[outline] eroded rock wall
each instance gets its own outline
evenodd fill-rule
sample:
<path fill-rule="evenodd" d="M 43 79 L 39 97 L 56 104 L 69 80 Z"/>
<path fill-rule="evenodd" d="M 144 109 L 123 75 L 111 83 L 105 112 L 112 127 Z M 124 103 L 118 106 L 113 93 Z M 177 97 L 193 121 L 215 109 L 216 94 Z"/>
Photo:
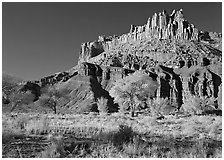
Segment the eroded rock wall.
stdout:
<path fill-rule="evenodd" d="M 90 108 L 86 109 L 91 111 L 92 103 L 96 103 L 96 98 L 106 94 L 112 104 L 112 99 L 108 93 L 116 80 L 124 77 L 138 70 L 145 70 L 149 76 L 158 82 L 159 86 L 156 92 L 155 97 L 168 98 L 171 104 L 179 108 L 193 96 L 197 96 L 200 98 L 214 98 L 219 100 L 215 100 L 219 108 L 221 103 L 221 73 L 222 53 L 219 49 L 221 43 L 220 39 L 221 35 L 217 35 L 199 31 L 194 25 L 189 23 L 184 17 L 183 10 L 174 11 L 170 15 L 165 11 L 160 13 L 156 13 L 151 17 L 149 17 L 147 23 L 142 26 L 131 25 L 129 33 L 118 36 L 99 36 L 98 40 L 93 42 L 87 42 L 82 44 L 77 67 L 73 67 L 71 70 L 50 75 L 32 83 L 38 84 L 40 88 L 46 85 L 54 85 L 58 83 L 65 84 L 69 87 L 73 86 L 71 105 L 76 109 L 88 103 Z M 216 46 L 218 41 L 218 45 L 215 49 L 213 46 Z M 33 85 L 27 84 L 25 87 Z"/>
<path fill-rule="evenodd" d="M 156 13 L 151 17 L 149 17 L 147 22 L 144 26 L 139 26 L 131 25 L 130 32 L 126 34 L 124 34 L 120 36 L 111 36 L 107 37 L 103 36 L 99 36 L 98 40 L 94 42 L 90 42 L 84 43 L 81 46 L 81 50 L 79 58 L 79 62 L 88 62 L 89 59 L 98 55 L 107 50 L 108 50 L 114 46 L 115 46 L 122 43 L 127 43 L 131 41 L 135 41 L 145 39 L 173 39 L 190 40 L 199 41 L 199 31 L 194 25 L 189 23 L 188 21 L 184 19 L 183 12 L 182 8 L 181 10 L 177 11 L 174 10 L 169 16 L 166 11 L 162 11 L 164 12 L 158 14 Z"/>

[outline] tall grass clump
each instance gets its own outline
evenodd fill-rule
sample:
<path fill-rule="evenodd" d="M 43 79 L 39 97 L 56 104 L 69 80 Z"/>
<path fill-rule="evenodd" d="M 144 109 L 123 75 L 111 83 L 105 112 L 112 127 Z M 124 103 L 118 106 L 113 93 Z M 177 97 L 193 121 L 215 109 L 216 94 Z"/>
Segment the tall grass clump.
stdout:
<path fill-rule="evenodd" d="M 29 117 L 23 115 L 18 117 L 12 117 L 9 115 L 3 115 L 2 120 L 2 143 L 4 144 L 11 141 L 12 140 L 16 137 L 18 137 L 23 136 L 25 127 L 29 120 Z"/>
<path fill-rule="evenodd" d="M 37 134 L 47 133 L 48 131 L 49 129 L 50 131 L 50 124 L 49 126 L 50 122 L 48 118 L 46 117 L 48 116 L 43 116 L 45 115 L 42 116 L 37 119 L 31 119 L 27 124 L 25 127 L 26 134 L 32 134 L 39 135 Z"/>
<path fill-rule="evenodd" d="M 133 130 L 132 127 L 130 127 L 126 125 L 119 125 L 118 128 L 118 130 L 114 131 L 105 132 L 101 130 L 102 131 L 98 133 L 94 138 L 95 139 L 98 141 L 106 143 L 111 144 L 117 147 L 122 147 L 123 144 L 131 142 L 131 141 L 136 134 Z"/>
<path fill-rule="evenodd" d="M 215 103 L 216 99 L 212 97 L 207 97 L 201 98 L 198 96 L 191 96 L 186 100 L 185 101 L 183 105 L 182 104 L 181 110 L 182 112 L 193 115 L 197 114 L 201 114 L 205 112 L 205 111 L 214 110 L 215 110 Z"/>
<path fill-rule="evenodd" d="M 109 112 L 108 101 L 109 100 L 103 97 L 101 97 L 97 99 L 97 103 L 98 109 L 101 114 L 104 114 Z"/>
<path fill-rule="evenodd" d="M 133 138 L 135 134 L 131 127 L 124 125 L 120 125 L 119 128 L 118 132 L 114 133 L 112 137 L 112 141 L 115 146 L 118 145 L 122 145 L 122 144 L 130 142 Z"/>
<path fill-rule="evenodd" d="M 173 111 L 177 108 L 171 106 L 169 102 L 168 98 L 157 98 L 159 97 L 151 99 L 150 98 L 147 100 L 147 104 L 149 108 L 150 114 L 153 117 L 161 116 L 165 114 L 167 114 L 173 112 L 175 112 Z"/>

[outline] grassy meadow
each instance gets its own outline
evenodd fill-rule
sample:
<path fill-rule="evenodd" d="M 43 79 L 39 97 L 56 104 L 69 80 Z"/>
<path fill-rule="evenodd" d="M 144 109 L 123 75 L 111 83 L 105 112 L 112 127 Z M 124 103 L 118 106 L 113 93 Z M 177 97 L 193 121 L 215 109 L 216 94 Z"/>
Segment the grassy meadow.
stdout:
<path fill-rule="evenodd" d="M 8 114 L 3 114 L 2 121 L 2 154 L 3 158 L 9 157 L 14 158 L 63 158 L 67 157 L 78 158 L 78 157 L 85 158 L 145 158 L 149 157 L 160 158 L 222 158 L 222 116 L 208 115 L 195 115 L 191 116 L 177 115 L 168 115 L 161 119 L 157 119 L 144 114 L 133 117 L 127 114 L 118 113 L 108 114 L 99 114 L 95 113 L 71 115 L 41 114 L 31 113 L 15 114 L 12 113 Z"/>

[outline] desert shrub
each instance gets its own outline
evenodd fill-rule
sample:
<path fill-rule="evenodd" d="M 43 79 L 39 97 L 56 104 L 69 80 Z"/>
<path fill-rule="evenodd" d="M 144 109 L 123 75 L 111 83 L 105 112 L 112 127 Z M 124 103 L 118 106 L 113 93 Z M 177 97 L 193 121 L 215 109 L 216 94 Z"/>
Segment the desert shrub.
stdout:
<path fill-rule="evenodd" d="M 125 143 L 129 143 L 133 138 L 135 134 L 131 127 L 124 125 L 119 125 L 119 130 L 113 134 L 111 138 L 112 142 L 115 146 L 122 145 Z"/>
<path fill-rule="evenodd" d="M 62 136 L 58 135 L 60 136 L 56 136 L 52 137 L 50 145 L 43 151 L 38 155 L 38 158 L 76 158 L 85 156 L 86 153 L 89 152 L 89 149 L 91 145 L 92 141 L 91 142 L 87 140 L 84 139 L 80 141 L 71 137 L 67 137 L 67 139 L 66 139 Z"/>
<path fill-rule="evenodd" d="M 181 107 L 181 109 L 180 110 L 185 113 L 192 114 L 201 114 L 206 111 L 211 110 L 215 110 L 215 103 L 216 99 L 212 97 L 205 97 L 201 98 L 198 96 L 190 96 Z"/>
<path fill-rule="evenodd" d="M 185 113 L 194 114 L 198 114 L 202 113 L 202 109 L 200 105 L 200 98 L 197 96 L 193 96 L 187 100 L 188 101 L 184 103 L 181 107 L 181 111 L 183 111 Z"/>
<path fill-rule="evenodd" d="M 12 117 L 8 115 L 3 115 L 2 120 L 2 143 L 5 144 L 11 141 L 16 137 L 22 137 L 24 132 L 24 129 L 29 120 L 29 117 L 23 115 L 16 118 Z"/>
<path fill-rule="evenodd" d="M 57 144 L 53 143 L 51 144 L 43 151 L 38 154 L 37 158 L 60 158 L 60 153 L 58 152 L 58 148 Z"/>
<path fill-rule="evenodd" d="M 139 136 L 140 135 L 135 135 L 132 140 L 132 141 L 126 144 L 123 144 L 123 151 L 124 149 L 123 153 L 124 152 L 132 157 L 138 157 L 144 154 L 145 152 L 146 154 L 146 150 L 147 146 L 146 145 Z"/>
<path fill-rule="evenodd" d="M 100 113 L 108 113 L 109 112 L 109 108 L 107 103 L 108 101 L 108 99 L 102 97 L 97 99 L 97 103 L 98 109 Z"/>
<path fill-rule="evenodd" d="M 156 116 L 160 116 L 164 114 L 167 114 L 165 113 L 167 108 L 169 107 L 169 108 L 171 107 L 169 103 L 169 99 L 167 98 L 161 98 L 157 97 L 157 98 L 150 99 L 150 97 L 147 101 L 147 104 L 149 108 L 150 114 L 150 115 L 154 117 Z"/>
<path fill-rule="evenodd" d="M 129 111 L 132 113 L 136 111 L 137 109 L 141 109 L 142 105 L 142 102 L 147 101 L 145 100 L 149 97 L 153 97 L 155 96 L 155 92 L 158 86 L 158 84 L 155 80 L 154 82 L 151 77 L 145 73 L 140 71 L 136 71 L 135 73 L 126 77 L 122 79 L 117 80 L 114 85 L 109 92 L 112 97 L 114 97 L 114 101 L 120 106 L 120 110 L 123 111 Z"/>
<path fill-rule="evenodd" d="M 118 147 L 116 147 L 109 143 L 101 145 L 92 145 L 90 149 L 91 151 L 91 155 L 90 155 L 85 158 L 119 158 L 119 152 L 117 148 Z"/>
<path fill-rule="evenodd" d="M 105 143 L 109 143 L 114 144 L 112 145 L 119 147 L 123 147 L 121 146 L 125 143 L 128 143 L 132 141 L 133 137 L 137 134 L 133 131 L 132 127 L 130 127 L 126 125 L 119 125 L 117 131 L 113 131 L 105 132 L 101 130 L 94 138 L 94 139 L 98 139 L 96 140 L 101 141 Z"/>
<path fill-rule="evenodd" d="M 58 110 L 57 106 L 58 106 L 61 99 L 62 98 L 70 99 L 69 98 L 68 93 L 69 95 L 70 90 L 65 88 L 63 89 L 58 89 L 54 86 L 48 86 L 46 87 L 42 90 L 43 94 L 42 95 L 39 99 L 40 104 L 43 106 L 45 106 L 51 108 L 54 112 L 56 114 Z"/>

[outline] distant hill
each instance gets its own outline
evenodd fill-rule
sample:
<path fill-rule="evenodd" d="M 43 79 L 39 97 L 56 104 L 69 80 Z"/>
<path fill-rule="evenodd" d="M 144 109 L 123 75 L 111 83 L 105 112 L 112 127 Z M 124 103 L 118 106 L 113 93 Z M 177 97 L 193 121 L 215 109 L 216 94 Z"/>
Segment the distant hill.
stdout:
<path fill-rule="evenodd" d="M 2 104 L 3 102 L 2 107 L 3 112 L 10 109 L 11 106 L 10 101 L 10 96 L 19 89 L 19 83 L 23 82 L 23 80 L 22 79 L 12 75 L 6 73 L 2 73 Z"/>
<path fill-rule="evenodd" d="M 19 83 L 23 82 L 23 80 L 19 78 L 12 75 L 6 74 L 7 73 L 2 73 L 2 90 L 6 95 L 10 95 L 13 91 L 15 91 L 18 86 L 18 82 Z"/>

